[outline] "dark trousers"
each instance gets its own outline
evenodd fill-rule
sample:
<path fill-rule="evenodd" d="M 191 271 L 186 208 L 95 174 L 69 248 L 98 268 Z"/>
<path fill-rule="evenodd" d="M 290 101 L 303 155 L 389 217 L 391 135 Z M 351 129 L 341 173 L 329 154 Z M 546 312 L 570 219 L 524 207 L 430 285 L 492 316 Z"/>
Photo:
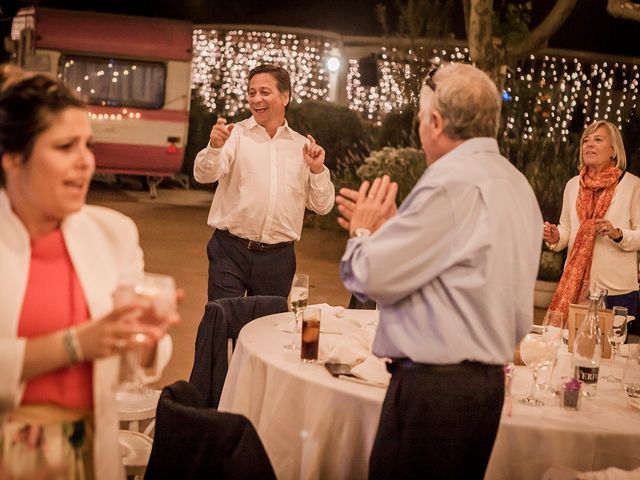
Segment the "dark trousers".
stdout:
<path fill-rule="evenodd" d="M 614 306 L 626 307 L 628 311 L 628 315 L 637 317 L 638 303 L 638 292 L 634 291 L 626 294 L 618 295 L 611 295 L 607 297 L 607 308 L 611 309 Z M 628 334 L 640 335 L 640 320 L 637 319 L 628 324 Z"/>
<path fill-rule="evenodd" d="M 392 377 L 384 402 L 379 426 L 370 459 L 369 479 L 448 479 L 482 480 L 489 460 L 499 423 L 504 396 L 504 376 L 502 367 L 471 362 L 464 362 L 457 365 L 442 366 L 415 364 L 392 364 Z"/>
<path fill-rule="evenodd" d="M 293 243 L 274 250 L 262 251 L 249 250 L 246 246 L 232 238 L 214 233 L 207 246 L 207 251 L 209 262 L 208 293 L 208 301 L 224 298 L 244 296 L 261 295 L 288 296 L 296 267 L 296 258 Z"/>

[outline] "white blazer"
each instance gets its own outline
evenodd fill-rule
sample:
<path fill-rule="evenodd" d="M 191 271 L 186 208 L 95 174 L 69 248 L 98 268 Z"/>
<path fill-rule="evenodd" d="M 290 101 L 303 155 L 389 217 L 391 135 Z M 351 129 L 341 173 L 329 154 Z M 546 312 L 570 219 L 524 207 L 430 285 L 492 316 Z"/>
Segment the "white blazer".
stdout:
<path fill-rule="evenodd" d="M 84 206 L 80 211 L 65 218 L 61 227 L 66 246 L 83 291 L 91 319 L 99 319 L 109 313 L 113 307 L 111 295 L 120 280 L 143 271 L 143 256 L 138 241 L 138 230 L 131 219 L 110 209 L 94 206 Z M 25 384 L 20 381 L 25 353 L 26 339 L 17 337 L 18 324 L 26 288 L 30 263 L 30 238 L 23 224 L 13 212 L 5 191 L 0 188 L 0 416 L 20 405 Z M 119 373 L 119 356 L 114 356 L 93 361 L 93 390 L 95 429 L 94 448 L 94 460 L 96 480 L 122 479 L 124 475 L 118 444 L 117 435 L 119 426 L 114 395 Z M 168 362 L 172 349 L 170 336 L 166 335 L 158 344 L 154 375 L 149 380 L 157 379 Z"/>

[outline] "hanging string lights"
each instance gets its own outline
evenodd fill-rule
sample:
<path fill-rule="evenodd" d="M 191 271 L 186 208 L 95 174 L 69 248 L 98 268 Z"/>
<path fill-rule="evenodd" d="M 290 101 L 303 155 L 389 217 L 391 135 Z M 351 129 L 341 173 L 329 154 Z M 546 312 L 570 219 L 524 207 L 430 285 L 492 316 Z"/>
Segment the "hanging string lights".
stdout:
<path fill-rule="evenodd" d="M 640 72 L 637 64 L 626 62 L 589 61 L 569 56 L 542 54 L 531 55 L 507 72 L 503 95 L 505 114 L 504 135 L 518 135 L 527 140 L 538 134 L 560 141 L 566 141 L 571 131 L 580 131 L 589 123 L 601 119 L 613 121 L 622 129 L 633 111 L 637 111 Z M 262 63 L 276 63 L 286 68 L 292 77 L 293 101 L 300 102 L 307 99 L 329 100 L 329 74 L 325 65 L 339 47 L 336 40 L 307 34 L 235 29 L 197 28 L 193 35 L 193 54 L 192 85 L 208 109 L 232 116 L 246 106 L 247 76 L 250 69 Z M 386 113 L 417 105 L 420 79 L 431 65 L 451 61 L 470 62 L 468 47 L 448 46 L 429 49 L 418 47 L 414 50 L 383 46 L 374 56 L 379 76 L 376 84 L 365 83 L 358 59 L 346 59 L 346 94 L 349 107 L 375 123 L 379 123 Z"/>
<path fill-rule="evenodd" d="M 291 77 L 293 101 L 300 102 L 305 99 L 328 100 L 329 86 L 329 77 L 325 64 L 336 44 L 324 38 L 287 33 L 238 29 L 226 31 L 200 28 L 194 31 L 193 40 L 193 53 L 192 86 L 199 94 L 204 104 L 212 111 L 224 112 L 227 116 L 233 116 L 241 109 L 246 107 L 247 77 L 250 70 L 261 63 L 272 63 L 280 65 L 287 69 Z"/>

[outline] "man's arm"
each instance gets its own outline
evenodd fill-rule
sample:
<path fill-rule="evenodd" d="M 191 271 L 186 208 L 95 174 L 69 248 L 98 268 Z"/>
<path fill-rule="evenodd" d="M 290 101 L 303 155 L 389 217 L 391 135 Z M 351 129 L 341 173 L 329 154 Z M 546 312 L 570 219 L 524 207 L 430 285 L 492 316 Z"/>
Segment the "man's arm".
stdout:
<path fill-rule="evenodd" d="M 330 179 L 330 172 L 324 164 L 325 156 L 325 151 L 315 140 L 311 135 L 307 135 L 309 142 L 304 145 L 303 150 L 303 157 L 310 169 L 310 188 L 308 197 L 306 207 L 319 214 L 324 215 L 330 212 L 333 207 L 335 199 L 335 188 Z"/>
<path fill-rule="evenodd" d="M 366 238 L 353 238 L 348 242 L 346 251 L 341 260 L 341 276 L 347 289 L 359 296 L 366 296 L 383 304 L 392 304 L 416 291 L 433 280 L 455 260 L 450 250 L 454 247 L 456 230 L 454 213 L 449 196 L 442 188 L 423 188 L 406 200 L 400 213 L 386 222 L 377 232 Z"/>
<path fill-rule="evenodd" d="M 234 124 L 226 125 L 226 119 L 222 118 L 218 118 L 217 122 L 212 128 L 209 142 L 206 148 L 202 150 L 198 153 L 194 162 L 194 177 L 197 182 L 202 183 L 211 183 L 218 180 L 228 173 L 233 154 L 235 142 L 237 141 L 237 135 L 231 135 Z"/>

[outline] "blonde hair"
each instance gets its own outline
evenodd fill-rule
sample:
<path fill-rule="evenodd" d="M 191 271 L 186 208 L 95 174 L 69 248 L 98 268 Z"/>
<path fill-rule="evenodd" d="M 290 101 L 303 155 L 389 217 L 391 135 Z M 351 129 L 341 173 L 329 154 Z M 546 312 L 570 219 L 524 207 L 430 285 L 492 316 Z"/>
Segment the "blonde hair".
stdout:
<path fill-rule="evenodd" d="M 579 166 L 580 170 L 584 166 L 583 153 L 583 143 L 585 138 L 595 132 L 598 128 L 602 127 L 607 131 L 610 143 L 611 143 L 616 161 L 616 167 L 623 171 L 626 169 L 626 155 L 621 134 L 617 126 L 610 122 L 602 120 L 600 121 L 596 121 L 586 127 L 580 139 Z"/>

